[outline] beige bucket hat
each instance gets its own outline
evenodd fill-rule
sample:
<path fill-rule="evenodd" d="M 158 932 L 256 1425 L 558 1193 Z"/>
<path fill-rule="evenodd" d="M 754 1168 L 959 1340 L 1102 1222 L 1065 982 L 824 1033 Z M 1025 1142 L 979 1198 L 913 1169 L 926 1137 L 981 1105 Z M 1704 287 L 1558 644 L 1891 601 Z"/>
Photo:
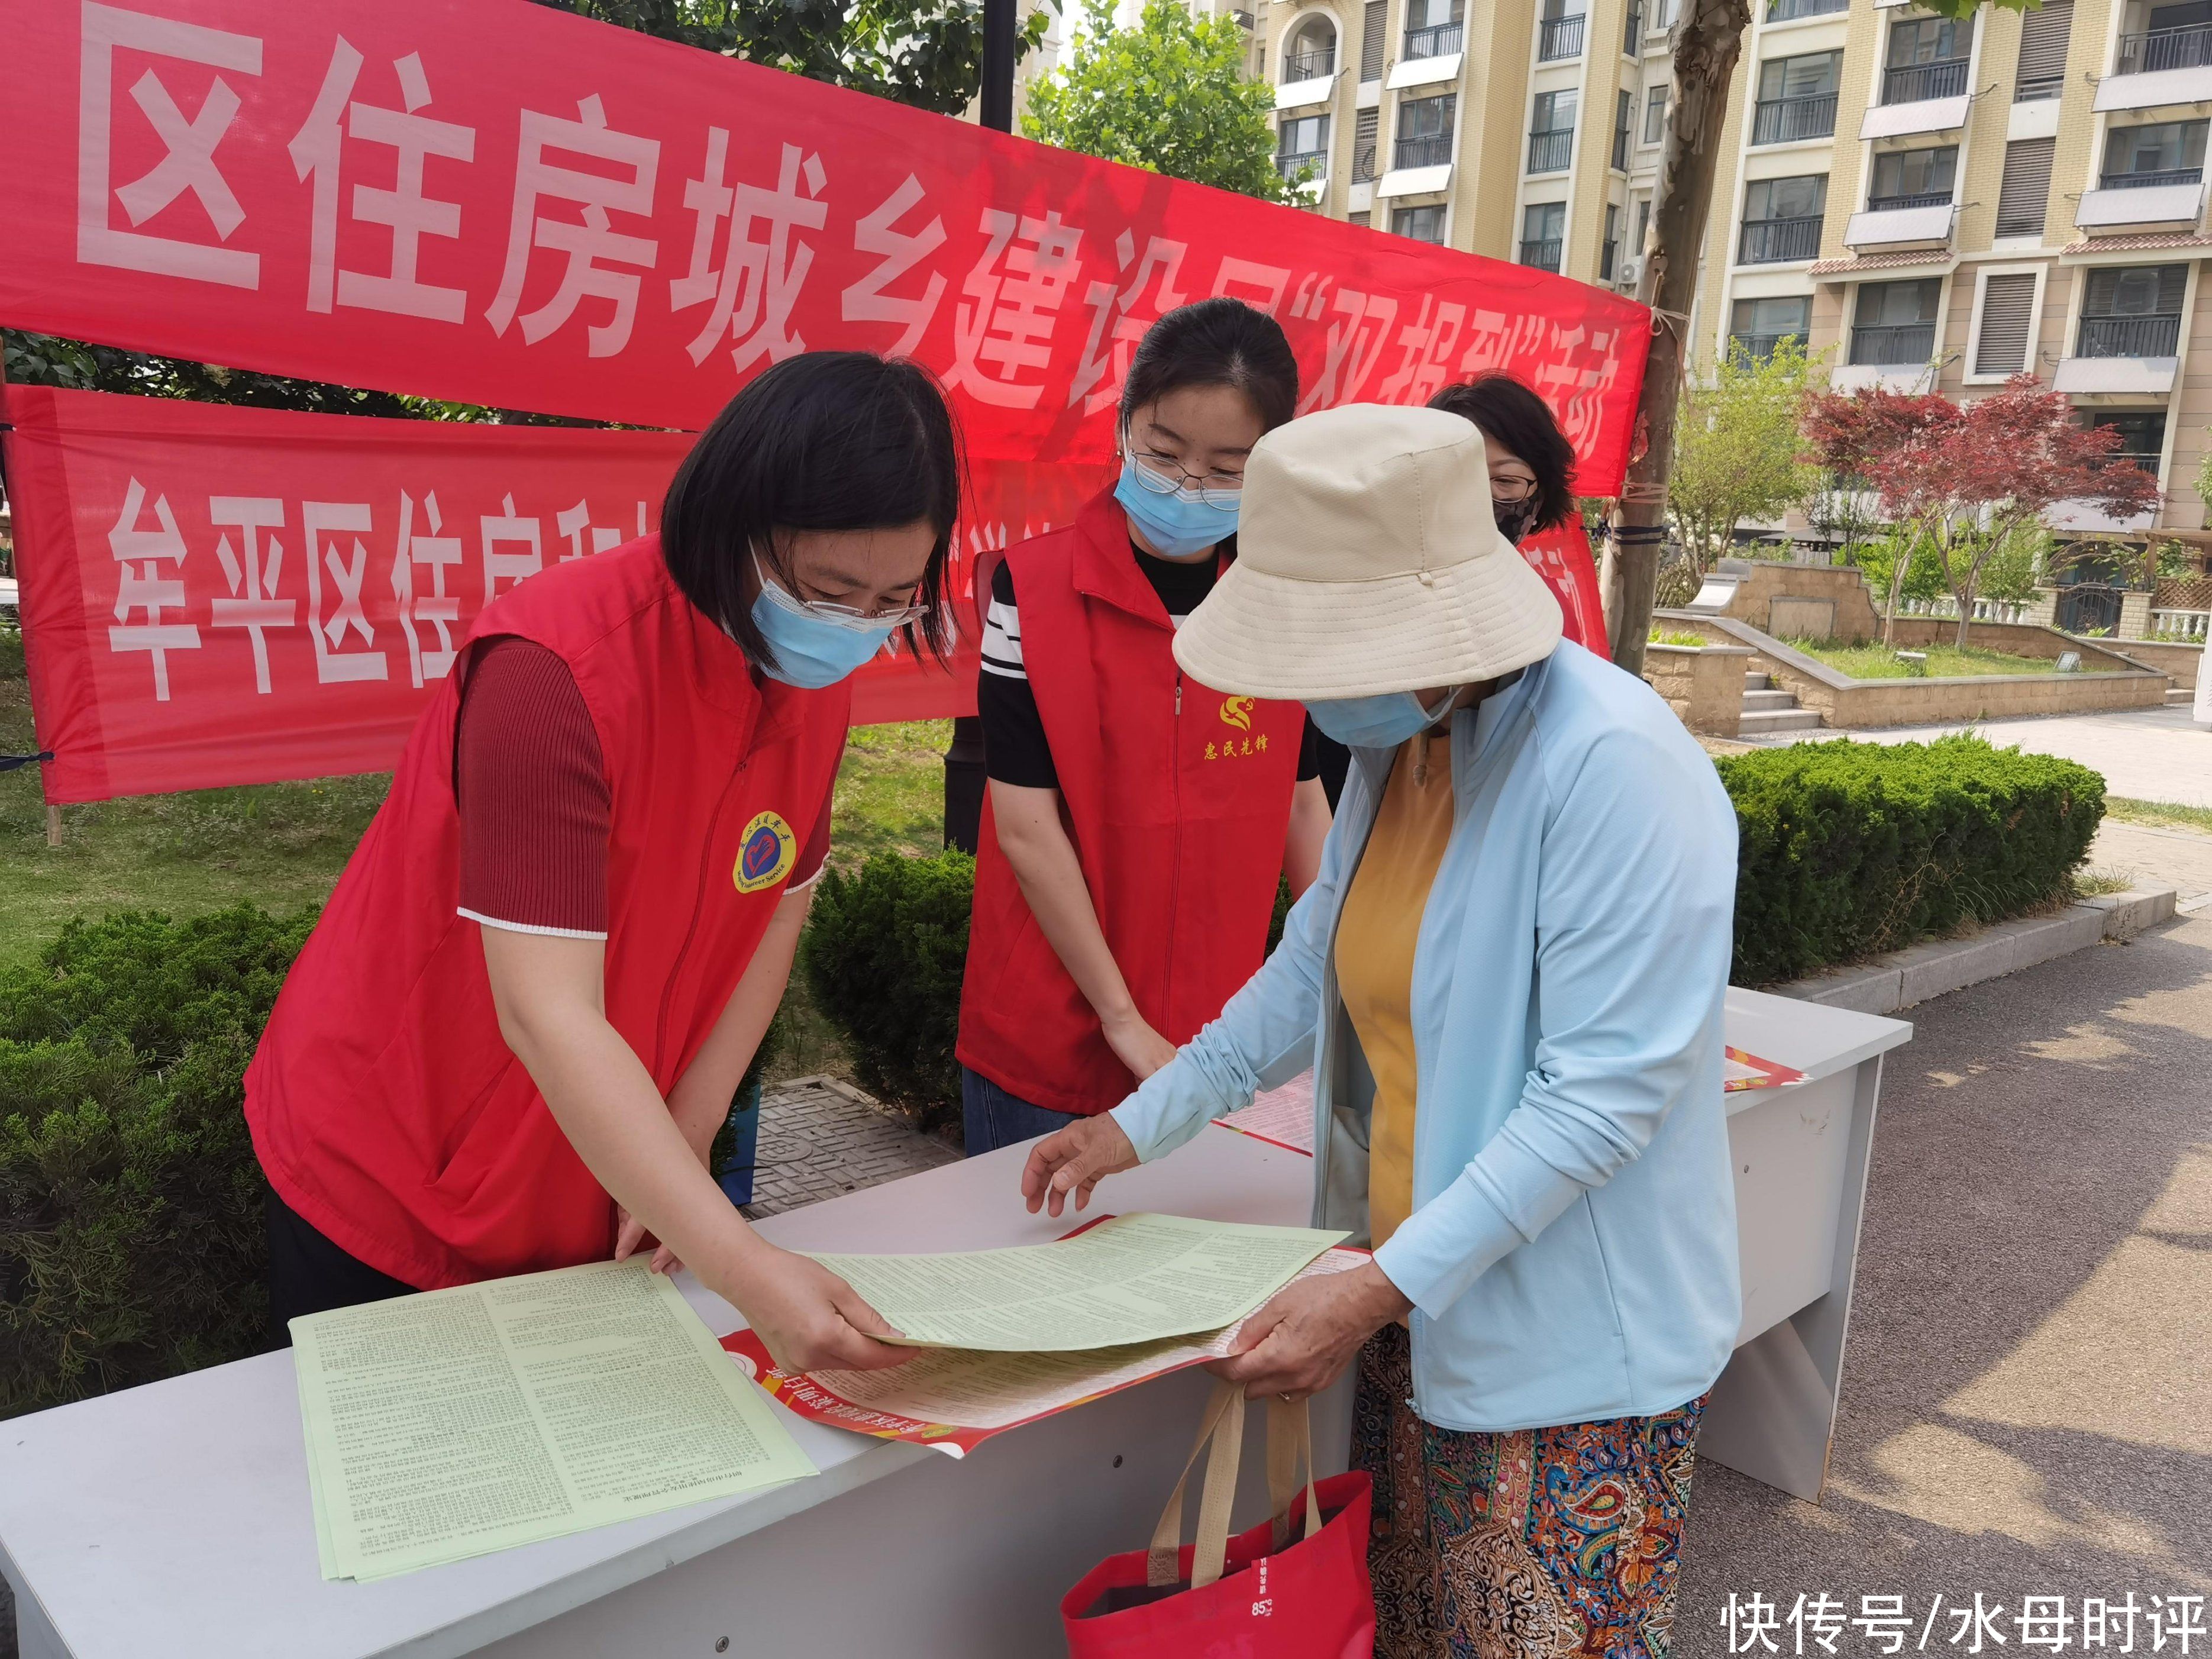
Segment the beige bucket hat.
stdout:
<path fill-rule="evenodd" d="M 1253 449 L 1245 471 L 1235 562 L 1176 633 L 1172 649 L 1182 669 L 1208 686 L 1239 694 L 1301 701 L 1341 698 L 1486 681 L 1547 657 L 1562 638 L 1562 611 L 1547 584 L 1495 526 L 1483 434 L 1462 416 L 1427 409 L 1355 404 L 1309 415 L 1267 433 Z"/>

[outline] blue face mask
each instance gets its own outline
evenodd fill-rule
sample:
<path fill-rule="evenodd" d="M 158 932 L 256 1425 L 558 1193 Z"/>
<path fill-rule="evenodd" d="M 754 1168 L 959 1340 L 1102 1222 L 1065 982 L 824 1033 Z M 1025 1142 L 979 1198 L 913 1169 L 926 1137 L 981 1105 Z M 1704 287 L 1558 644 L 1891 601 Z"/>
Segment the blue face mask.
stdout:
<path fill-rule="evenodd" d="M 1237 506 L 1218 507 L 1209 504 L 1194 493 L 1180 487 L 1170 494 L 1154 493 L 1138 475 L 1139 464 L 1133 455 L 1127 456 L 1114 494 L 1130 520 L 1152 549 L 1169 559 L 1190 558 L 1234 534 L 1238 519 Z"/>
<path fill-rule="evenodd" d="M 848 677 L 878 653 L 900 619 L 878 620 L 830 615 L 806 605 L 781 588 L 762 571 L 756 558 L 756 570 L 760 573 L 760 591 L 750 611 L 752 620 L 775 655 L 775 665 L 760 664 L 762 672 L 777 681 L 802 689 L 823 689 Z"/>
<path fill-rule="evenodd" d="M 1353 748 L 1390 749 L 1425 730 L 1443 716 L 1443 708 L 1432 714 L 1424 708 L 1415 692 L 1404 691 L 1358 697 L 1312 702 L 1306 708 L 1316 728 L 1332 739 Z"/>

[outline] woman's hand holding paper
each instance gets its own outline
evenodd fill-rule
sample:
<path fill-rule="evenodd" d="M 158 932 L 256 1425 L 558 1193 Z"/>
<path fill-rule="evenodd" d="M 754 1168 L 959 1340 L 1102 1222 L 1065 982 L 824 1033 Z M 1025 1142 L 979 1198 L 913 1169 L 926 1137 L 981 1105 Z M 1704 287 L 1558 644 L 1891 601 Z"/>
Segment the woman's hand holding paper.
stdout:
<path fill-rule="evenodd" d="M 1205 1368 L 1218 1377 L 1244 1384 L 1248 1399 L 1277 1395 L 1295 1401 L 1325 1389 L 1343 1372 L 1366 1339 L 1389 1322 L 1404 1316 L 1413 1305 L 1371 1261 L 1353 1271 L 1296 1280 L 1243 1322 L 1228 1358 Z"/>

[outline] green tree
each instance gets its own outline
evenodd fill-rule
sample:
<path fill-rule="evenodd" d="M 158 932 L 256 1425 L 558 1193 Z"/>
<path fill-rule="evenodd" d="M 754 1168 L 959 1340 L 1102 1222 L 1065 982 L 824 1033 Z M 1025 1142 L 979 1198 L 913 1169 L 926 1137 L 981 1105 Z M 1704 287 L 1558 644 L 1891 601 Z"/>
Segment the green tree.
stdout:
<path fill-rule="evenodd" d="M 191 399 L 196 401 L 332 413 L 405 417 L 429 413 L 419 400 L 392 394 L 230 368 L 78 342 L 61 337 L 7 331 L 3 336 L 6 378 L 19 384 Z"/>
<path fill-rule="evenodd" d="M 542 3 L 665 40 L 769 66 L 942 113 L 958 114 L 976 97 L 981 81 L 983 0 L 538 0 Z M 1041 7 L 1021 23 L 1016 41 L 1017 60 L 1040 42 L 1050 19 Z"/>
<path fill-rule="evenodd" d="M 1683 394 L 1668 506 L 1684 552 L 1700 578 L 1729 546 L 1738 521 L 1775 520 L 1807 500 L 1819 486 L 1820 472 L 1807 463 L 1799 427 L 1808 393 L 1820 373 L 1820 364 L 1795 337 L 1784 337 L 1765 358 L 1753 356 L 1735 342 L 1708 383 L 1690 386 Z"/>
<path fill-rule="evenodd" d="M 1245 76 L 1245 39 L 1237 23 L 1227 15 L 1195 15 L 1177 0 L 1149 0 L 1136 27 L 1115 28 L 1111 0 L 1086 0 L 1085 26 L 1066 63 L 1032 88 L 1022 129 L 1030 137 L 1098 157 L 1275 202 L 1302 199 L 1275 167 L 1272 88 Z"/>

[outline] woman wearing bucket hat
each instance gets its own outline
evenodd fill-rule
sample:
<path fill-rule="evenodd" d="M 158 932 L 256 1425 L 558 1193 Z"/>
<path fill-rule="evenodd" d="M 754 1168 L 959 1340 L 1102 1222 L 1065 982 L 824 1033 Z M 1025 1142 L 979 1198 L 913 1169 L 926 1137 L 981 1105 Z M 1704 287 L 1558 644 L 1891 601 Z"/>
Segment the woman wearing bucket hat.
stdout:
<path fill-rule="evenodd" d="M 1721 1073 L 1737 826 L 1708 759 L 1643 684 L 1561 637 L 1558 604 L 1493 521 L 1480 430 L 1443 410 L 1352 406 L 1301 419 L 1262 440 L 1249 465 L 1241 559 L 1176 639 L 1177 660 L 1208 684 L 1307 702 L 1318 726 L 1352 745 L 1355 764 L 1316 881 L 1290 915 L 1282 945 L 1209 1026 L 1111 1112 L 1040 1142 L 1022 1177 L 1030 1206 L 1083 1203 L 1100 1177 L 1169 1152 L 1220 1115 L 1312 1066 L 1317 1081 L 1314 1220 L 1373 1243 L 1367 1268 L 1288 1287 L 1247 1325 L 1241 1352 L 1218 1367 L 1255 1395 L 1310 1395 L 1358 1365 L 1352 1460 L 1374 1475 L 1378 1655 L 1650 1655 L 1665 1652 L 1694 1444 L 1705 1396 L 1730 1353 L 1741 1315 Z"/>
<path fill-rule="evenodd" d="M 1297 362 L 1278 323 L 1238 299 L 1218 296 L 1170 311 L 1151 326 L 1132 356 L 1120 398 L 1121 477 L 1066 526 L 1015 547 L 994 575 L 978 690 L 989 783 L 959 1019 L 965 1145 L 970 1156 L 1042 1134 L 1109 1108 L 1211 1018 L 1263 959 L 1280 872 L 1298 894 L 1314 879 L 1330 818 L 1313 734 L 1298 704 L 1226 693 L 1180 670 L 1170 647 L 1176 631 L 1232 564 L 1245 460 L 1262 434 L 1290 420 L 1298 396 Z"/>

